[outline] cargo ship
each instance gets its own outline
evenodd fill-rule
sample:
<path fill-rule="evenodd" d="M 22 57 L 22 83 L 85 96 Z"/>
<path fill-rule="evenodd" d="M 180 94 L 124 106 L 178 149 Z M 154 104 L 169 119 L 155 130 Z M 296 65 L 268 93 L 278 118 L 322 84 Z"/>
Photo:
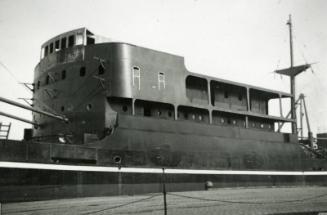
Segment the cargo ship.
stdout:
<path fill-rule="evenodd" d="M 1 115 L 32 124 L 33 129 L 25 129 L 24 139 L 20 141 L 5 139 L 0 140 L 0 202 L 25 201 L 92 196 L 119 195 L 129 195 L 162 191 L 163 178 L 167 191 L 201 190 L 209 184 L 213 187 L 276 186 L 295 186 L 318 185 L 327 185 L 326 159 L 318 155 L 310 148 L 298 141 L 296 118 L 295 77 L 311 65 L 294 66 L 292 56 L 290 68 L 275 71 L 280 74 L 289 76 L 291 80 L 291 93 L 282 92 L 193 73 L 187 70 L 182 57 L 126 43 L 109 41 L 105 38 L 94 34 L 86 28 L 80 28 L 56 36 L 44 43 L 41 48 L 41 58 L 34 71 L 34 81 L 31 85 L 33 96 L 31 105 L 25 105 L 1 97 L 0 101 L 32 111 L 32 120 L 23 119 L 0 111 Z M 271 100 L 279 101 L 280 115 L 276 116 L 269 114 Z M 290 100 L 291 111 L 287 117 L 283 115 L 283 100 Z M 283 132 L 281 126 L 288 123 L 292 128 L 292 132 Z M 291 33 L 291 20 L 288 21 Z"/>

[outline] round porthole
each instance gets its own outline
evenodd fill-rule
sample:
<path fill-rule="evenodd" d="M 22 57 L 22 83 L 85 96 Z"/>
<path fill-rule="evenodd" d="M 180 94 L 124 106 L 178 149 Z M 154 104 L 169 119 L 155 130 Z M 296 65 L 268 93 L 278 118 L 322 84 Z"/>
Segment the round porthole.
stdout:
<path fill-rule="evenodd" d="M 92 109 L 92 104 L 87 104 L 86 106 L 86 110 L 89 111 Z"/>
<path fill-rule="evenodd" d="M 115 155 L 113 158 L 114 163 L 116 164 L 120 164 L 122 160 L 120 156 L 119 155 Z"/>

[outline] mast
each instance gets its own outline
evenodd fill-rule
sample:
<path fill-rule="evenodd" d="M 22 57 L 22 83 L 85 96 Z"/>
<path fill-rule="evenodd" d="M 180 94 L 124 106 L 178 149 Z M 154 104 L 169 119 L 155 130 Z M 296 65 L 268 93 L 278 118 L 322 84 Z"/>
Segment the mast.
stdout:
<path fill-rule="evenodd" d="M 295 119 L 295 122 L 292 123 L 292 133 L 295 134 L 297 133 L 297 123 L 296 119 L 297 119 L 296 115 L 295 102 L 296 95 L 295 88 L 295 76 L 291 75 L 290 78 L 291 96 L 292 94 L 291 101 L 291 119 Z M 289 27 L 289 32 L 290 50 L 290 72 L 292 73 L 294 65 L 293 47 L 293 43 L 292 26 L 292 22 L 291 15 L 289 15 L 289 19 L 287 23 L 287 24 Z"/>
<path fill-rule="evenodd" d="M 311 64 L 306 63 L 306 64 L 295 66 L 294 65 L 293 43 L 293 37 L 292 26 L 293 28 L 292 22 L 291 15 L 289 15 L 289 19 L 287 22 L 288 27 L 289 25 L 289 30 L 290 50 L 290 67 L 285 69 L 275 70 L 275 73 L 277 73 L 281 75 L 289 76 L 290 78 L 290 83 L 291 103 L 291 108 L 290 112 L 287 117 L 290 115 L 293 120 L 292 125 L 292 132 L 293 134 L 297 134 L 297 123 L 296 108 L 298 101 L 296 101 L 295 82 L 295 80 L 296 76 L 300 74 L 306 70 L 311 67 Z M 283 124 L 279 127 L 278 131 L 281 131 L 280 130 L 283 125 Z"/>

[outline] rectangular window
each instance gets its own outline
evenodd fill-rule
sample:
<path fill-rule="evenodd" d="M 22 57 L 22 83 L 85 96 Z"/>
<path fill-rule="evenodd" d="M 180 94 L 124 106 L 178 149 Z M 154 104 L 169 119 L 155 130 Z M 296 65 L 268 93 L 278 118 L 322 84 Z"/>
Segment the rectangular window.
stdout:
<path fill-rule="evenodd" d="M 44 56 L 46 56 L 48 55 L 48 46 L 45 47 Z"/>
<path fill-rule="evenodd" d="M 95 39 L 89 36 L 87 38 L 87 45 L 95 44 Z"/>
<path fill-rule="evenodd" d="M 60 43 L 59 45 L 60 41 L 58 40 L 56 40 L 55 43 L 55 51 L 58 51 L 60 48 Z"/>
<path fill-rule="evenodd" d="M 140 68 L 138 67 L 133 67 L 132 71 L 133 79 L 132 78 L 133 82 L 133 86 L 137 85 L 139 91 L 140 89 Z"/>
<path fill-rule="evenodd" d="M 66 37 L 65 37 L 61 39 L 61 49 L 65 49 L 66 47 L 66 41 L 67 41 Z"/>
<path fill-rule="evenodd" d="M 68 37 L 68 47 L 71 47 L 75 45 L 75 35 L 72 35 Z"/>
<path fill-rule="evenodd" d="M 52 53 L 53 53 L 53 43 L 51 43 L 49 47 L 49 52 Z"/>
<path fill-rule="evenodd" d="M 41 48 L 41 59 L 45 57 L 45 48 L 43 48 L 45 47 Z"/>
<path fill-rule="evenodd" d="M 84 43 L 83 44 L 84 36 L 83 34 L 77 34 L 76 37 L 76 45 L 83 45 Z"/>
<path fill-rule="evenodd" d="M 160 90 L 161 89 L 165 89 L 165 77 L 164 73 L 160 72 L 158 75 L 158 89 Z"/>

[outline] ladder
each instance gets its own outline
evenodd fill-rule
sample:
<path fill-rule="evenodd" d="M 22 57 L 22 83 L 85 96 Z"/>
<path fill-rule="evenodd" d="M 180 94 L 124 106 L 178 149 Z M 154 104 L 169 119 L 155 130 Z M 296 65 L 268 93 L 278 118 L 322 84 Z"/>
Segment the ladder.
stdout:
<path fill-rule="evenodd" d="M 10 131 L 11 125 L 11 123 L 7 124 L 2 124 L 4 123 L 0 122 L 0 139 L 8 139 Z"/>

